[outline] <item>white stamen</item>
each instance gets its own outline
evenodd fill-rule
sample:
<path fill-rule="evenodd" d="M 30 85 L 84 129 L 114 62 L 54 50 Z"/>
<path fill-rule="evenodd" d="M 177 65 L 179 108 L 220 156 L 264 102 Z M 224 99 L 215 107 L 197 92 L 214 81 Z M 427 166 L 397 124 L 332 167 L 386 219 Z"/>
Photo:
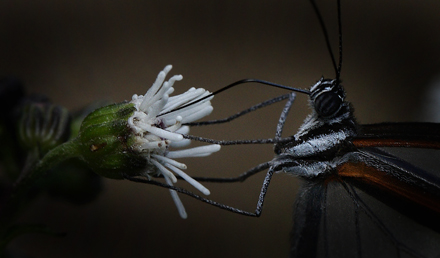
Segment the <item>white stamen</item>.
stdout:
<path fill-rule="evenodd" d="M 211 104 L 209 100 L 204 101 L 200 102 L 199 102 L 181 109 L 179 109 L 176 111 L 168 113 L 162 116 L 162 118 L 168 118 L 173 117 L 173 118 L 177 115 L 179 115 L 183 117 L 187 116 L 189 114 L 193 113 L 202 108 L 206 106 L 211 106 Z"/>
<path fill-rule="evenodd" d="M 165 164 L 169 163 L 170 164 L 180 169 L 187 169 L 187 166 L 184 164 L 171 159 L 160 155 L 154 154 L 152 154 L 152 157 L 156 158 L 158 160 L 164 161 Z"/>
<path fill-rule="evenodd" d="M 142 103 L 140 107 L 140 109 L 144 111 L 148 110 L 148 107 L 154 104 L 162 98 L 165 94 L 171 87 L 169 82 L 164 82 L 163 86 L 159 90 L 151 99 L 148 99 L 148 103 L 144 104 L 145 103 L 145 99 Z"/>
<path fill-rule="evenodd" d="M 189 145 L 190 145 L 191 141 L 192 140 L 186 139 L 184 139 L 180 141 L 173 141 L 170 145 L 170 147 L 176 148 L 180 148 L 185 147 Z"/>
<path fill-rule="evenodd" d="M 183 136 L 179 134 L 170 132 L 147 124 L 142 124 L 138 126 L 144 130 L 163 138 L 165 138 L 174 141 L 179 141 L 183 139 Z"/>
<path fill-rule="evenodd" d="M 177 174 L 180 176 L 190 184 L 205 195 L 209 195 L 210 193 L 210 191 L 205 187 L 201 184 L 189 176 L 181 170 L 175 167 L 170 164 L 166 164 L 166 166 L 172 170 Z"/>
<path fill-rule="evenodd" d="M 190 129 L 189 126 L 183 126 L 179 128 L 179 129 L 175 131 L 175 133 L 184 134 L 188 134 Z"/>
<path fill-rule="evenodd" d="M 206 95 L 210 94 L 203 94 L 208 92 L 207 91 L 201 88 L 198 89 L 190 90 L 180 95 L 175 97 L 171 97 L 168 103 L 164 108 L 163 113 L 170 111 L 180 106 L 182 106 L 194 101 L 201 95 Z M 199 103 L 202 103 L 209 100 L 210 99 L 208 99 L 204 101 Z"/>
<path fill-rule="evenodd" d="M 144 149 L 152 150 L 153 149 L 162 149 L 166 148 L 167 144 L 168 146 L 167 141 L 155 141 L 151 142 L 145 142 L 141 144 L 141 150 Z"/>
<path fill-rule="evenodd" d="M 181 218 L 185 219 L 187 218 L 187 214 L 185 209 L 183 205 L 183 204 L 178 196 L 177 192 L 174 190 L 170 189 L 170 193 L 175 204 L 178 210 L 179 214 L 181 217 Z M 172 186 L 173 185 L 171 181 L 166 177 L 165 178 L 167 184 Z"/>
<path fill-rule="evenodd" d="M 161 164 L 157 161 L 153 159 L 151 159 L 151 161 L 162 173 L 164 177 L 164 178 L 168 178 L 174 183 L 178 182 L 177 181 L 177 178 L 175 177 L 173 173 L 172 173 L 168 170 Z"/>
<path fill-rule="evenodd" d="M 154 103 L 150 101 L 151 99 L 156 93 L 162 85 L 163 81 L 164 82 L 167 72 L 165 72 L 168 66 L 164 68 L 164 70 L 159 73 L 156 80 L 151 87 L 146 93 L 143 98 L 143 100 L 140 105 L 139 108 L 139 110 L 147 110 L 149 106 L 150 105 Z"/>
<path fill-rule="evenodd" d="M 157 117 L 167 102 L 168 100 L 168 96 L 169 95 L 165 94 L 162 97 L 162 99 L 158 100 L 155 104 L 151 105 L 148 109 L 148 116 L 147 114 L 148 120 Z"/>
<path fill-rule="evenodd" d="M 176 151 L 171 151 L 166 154 L 167 157 L 170 158 L 174 159 L 175 158 L 194 157 L 205 154 L 209 154 L 208 155 L 212 153 L 220 150 L 221 146 L 217 144 L 213 144 L 213 145 L 202 146 L 189 149 L 182 150 Z"/>
<path fill-rule="evenodd" d="M 173 125 L 166 128 L 167 131 L 174 132 L 178 130 L 181 126 L 182 117 L 181 116 L 177 116 L 175 120 L 176 120 L 176 123 Z"/>
<path fill-rule="evenodd" d="M 213 109 L 213 107 L 211 106 L 207 106 L 202 109 L 192 114 L 185 117 L 184 118 L 182 121 L 182 123 L 187 123 L 195 121 L 208 115 L 212 113 Z"/>

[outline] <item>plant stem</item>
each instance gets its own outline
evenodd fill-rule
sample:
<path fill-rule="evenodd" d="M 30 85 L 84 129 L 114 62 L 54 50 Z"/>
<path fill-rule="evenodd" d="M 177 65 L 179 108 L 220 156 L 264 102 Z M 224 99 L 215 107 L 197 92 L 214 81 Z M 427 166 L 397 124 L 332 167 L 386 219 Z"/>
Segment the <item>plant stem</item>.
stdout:
<path fill-rule="evenodd" d="M 28 198 L 27 194 L 32 188 L 37 180 L 41 178 L 48 171 L 58 164 L 67 159 L 78 156 L 77 146 L 79 141 L 75 138 L 58 146 L 51 150 L 40 160 L 38 160 L 38 148 L 29 152 L 27 160 L 19 177 L 15 183 L 8 200 L 5 205 L 1 207 L 0 220 L 0 247 L 4 248 L 10 239 L 9 235 L 15 233 L 8 231 L 11 227 L 17 218 L 19 213 L 23 208 L 27 202 Z M 0 254 L 4 251 L 0 250 Z"/>

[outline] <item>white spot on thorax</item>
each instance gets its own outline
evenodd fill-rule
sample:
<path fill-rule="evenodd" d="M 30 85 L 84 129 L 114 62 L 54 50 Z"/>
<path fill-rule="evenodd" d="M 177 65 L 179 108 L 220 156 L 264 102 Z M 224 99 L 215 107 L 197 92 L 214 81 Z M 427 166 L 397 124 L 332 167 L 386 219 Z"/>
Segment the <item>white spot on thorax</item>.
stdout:
<path fill-rule="evenodd" d="M 319 152 L 322 152 L 327 150 L 344 141 L 347 137 L 347 133 L 344 131 L 339 131 L 334 133 L 323 135 L 309 140 L 303 143 L 297 145 L 287 150 L 286 152 L 297 157 L 311 156 Z"/>

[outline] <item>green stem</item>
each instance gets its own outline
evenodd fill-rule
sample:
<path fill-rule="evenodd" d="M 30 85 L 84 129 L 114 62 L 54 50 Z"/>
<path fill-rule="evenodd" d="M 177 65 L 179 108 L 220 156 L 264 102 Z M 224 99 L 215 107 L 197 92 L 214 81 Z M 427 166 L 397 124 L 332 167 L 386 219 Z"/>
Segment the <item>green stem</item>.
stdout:
<path fill-rule="evenodd" d="M 13 189 L 7 202 L 1 211 L 0 218 L 0 246 L 4 248 L 10 239 L 6 239 L 6 233 L 13 224 L 22 208 L 28 199 L 26 195 L 38 179 L 40 178 L 48 171 L 52 168 L 65 160 L 79 156 L 78 149 L 78 140 L 75 138 L 56 147 L 47 153 L 40 161 L 36 161 L 31 157 L 35 157 L 34 153 L 30 153 L 31 160 L 26 161 L 31 164 L 25 164 L 24 168 L 21 175 L 15 184 Z M 0 250 L 0 254 L 4 251 Z"/>
<path fill-rule="evenodd" d="M 60 145 L 59 145 L 47 153 L 37 164 L 32 173 L 31 177 L 35 178 L 40 176 L 60 163 L 66 160 L 74 157 L 78 157 L 80 154 L 78 151 L 78 140 L 79 139 L 75 138 Z"/>

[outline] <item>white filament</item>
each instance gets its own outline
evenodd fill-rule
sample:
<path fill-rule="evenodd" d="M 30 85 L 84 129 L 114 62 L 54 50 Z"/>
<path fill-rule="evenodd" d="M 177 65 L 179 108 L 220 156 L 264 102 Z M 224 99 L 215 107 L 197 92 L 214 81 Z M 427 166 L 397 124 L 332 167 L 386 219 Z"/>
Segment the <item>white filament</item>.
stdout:
<path fill-rule="evenodd" d="M 135 134 L 135 146 L 132 148 L 137 151 L 153 164 L 157 169 L 157 173 L 163 175 L 167 184 L 171 186 L 178 181 L 174 173 L 178 175 L 204 194 L 209 195 L 210 191 L 201 184 L 181 170 L 187 168 L 186 164 L 175 161 L 174 158 L 191 157 L 200 157 L 207 156 L 214 152 L 220 150 L 220 145 L 210 145 L 174 151 L 170 151 L 169 148 L 181 148 L 189 145 L 191 141 L 183 138 L 182 134 L 189 134 L 189 126 L 181 126 L 185 123 L 189 123 L 209 115 L 213 110 L 210 100 L 214 97 L 212 96 L 194 104 L 194 102 L 211 94 L 203 88 L 191 88 L 183 94 L 169 97 L 174 91 L 173 86 L 175 82 L 184 79 L 181 75 L 172 76 L 168 81 L 164 81 L 172 67 L 171 65 L 167 65 L 158 75 L 156 80 L 148 91 L 143 95 L 133 95 L 131 103 L 133 103 L 136 110 L 128 120 L 128 124 Z M 182 218 L 186 218 L 187 214 L 180 199 L 175 190 L 170 190 L 172 198 Z M 151 169 L 144 173 L 146 177 L 150 178 Z"/>

